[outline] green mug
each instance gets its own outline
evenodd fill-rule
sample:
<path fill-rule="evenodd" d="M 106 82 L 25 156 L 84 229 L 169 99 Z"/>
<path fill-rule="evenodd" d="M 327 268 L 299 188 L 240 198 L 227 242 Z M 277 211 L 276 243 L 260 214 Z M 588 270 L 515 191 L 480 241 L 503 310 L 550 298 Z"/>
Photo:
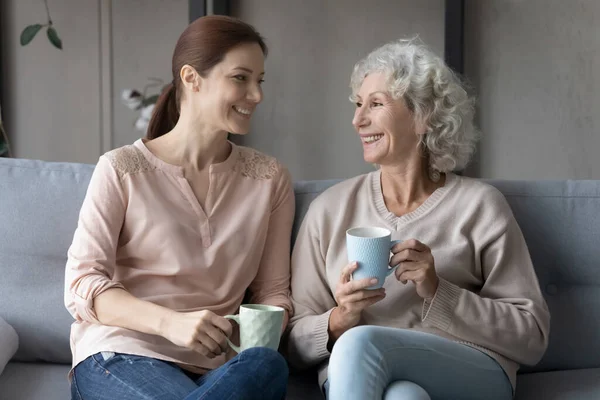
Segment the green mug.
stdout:
<path fill-rule="evenodd" d="M 255 304 L 240 305 L 239 315 L 226 315 L 225 318 L 236 321 L 239 326 L 240 334 L 240 346 L 237 346 L 228 339 L 227 340 L 232 349 L 239 353 L 253 347 L 266 347 L 274 350 L 278 349 L 281 336 L 285 311 L 283 308 L 275 306 Z"/>

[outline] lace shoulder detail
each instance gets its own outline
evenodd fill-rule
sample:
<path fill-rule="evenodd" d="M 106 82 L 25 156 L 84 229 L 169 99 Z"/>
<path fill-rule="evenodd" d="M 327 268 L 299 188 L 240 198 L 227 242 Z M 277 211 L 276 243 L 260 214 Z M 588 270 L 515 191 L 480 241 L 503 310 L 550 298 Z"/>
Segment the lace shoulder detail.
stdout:
<path fill-rule="evenodd" d="M 111 163 L 118 175 L 122 179 L 126 175 L 155 169 L 144 156 L 139 149 L 132 145 L 128 145 L 126 146 L 109 151 L 105 155 Z"/>
<path fill-rule="evenodd" d="M 250 148 L 238 146 L 239 158 L 236 163 L 234 170 L 238 172 L 243 176 L 259 180 L 272 179 L 279 173 L 280 167 L 278 162 L 274 157 L 266 155 L 256 150 Z"/>

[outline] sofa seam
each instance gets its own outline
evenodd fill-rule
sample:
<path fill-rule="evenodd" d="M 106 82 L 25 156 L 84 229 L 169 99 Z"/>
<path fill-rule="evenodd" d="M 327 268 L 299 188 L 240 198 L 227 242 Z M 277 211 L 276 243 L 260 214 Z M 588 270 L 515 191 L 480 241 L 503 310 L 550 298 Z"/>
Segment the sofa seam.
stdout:
<path fill-rule="evenodd" d="M 31 170 L 44 171 L 48 171 L 66 173 L 72 175 L 81 175 L 81 172 L 69 171 L 65 169 L 56 169 L 44 167 L 43 168 L 39 168 L 23 166 L 9 166 L 6 168 L 11 169 L 16 169 Z M 85 164 L 80 164 L 83 165 L 87 165 Z"/>

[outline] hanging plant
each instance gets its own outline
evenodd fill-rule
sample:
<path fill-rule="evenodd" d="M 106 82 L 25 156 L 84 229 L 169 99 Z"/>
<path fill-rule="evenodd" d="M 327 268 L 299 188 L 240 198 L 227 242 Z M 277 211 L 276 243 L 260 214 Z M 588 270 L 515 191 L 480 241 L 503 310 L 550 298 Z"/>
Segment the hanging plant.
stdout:
<path fill-rule="evenodd" d="M 43 0 L 46 8 L 48 22 L 45 24 L 35 24 L 29 25 L 24 28 L 20 36 L 20 42 L 21 46 L 25 46 L 31 42 L 38 33 L 38 32 L 44 28 L 46 28 L 46 34 L 48 39 L 52 45 L 58 49 L 62 50 L 62 41 L 58 35 L 57 31 L 53 24 L 50 14 L 48 3 L 48 0 Z"/>
<path fill-rule="evenodd" d="M 42 29 L 46 27 L 46 35 L 50 43 L 57 49 L 62 50 L 62 42 L 54 25 L 50 15 L 50 12 L 47 0 L 44 0 L 47 16 L 47 24 L 34 24 L 26 26 L 21 33 L 20 38 L 20 42 L 21 46 L 25 46 L 29 44 Z M 1 106 L 0 109 L 0 157 L 12 157 L 9 139 L 4 129 L 1 112 Z"/>

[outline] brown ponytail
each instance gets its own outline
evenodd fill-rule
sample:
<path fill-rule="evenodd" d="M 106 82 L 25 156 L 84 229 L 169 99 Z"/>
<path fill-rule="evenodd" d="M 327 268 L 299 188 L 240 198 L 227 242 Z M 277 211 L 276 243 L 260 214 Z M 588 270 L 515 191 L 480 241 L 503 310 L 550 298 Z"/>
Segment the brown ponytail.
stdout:
<path fill-rule="evenodd" d="M 153 110 L 146 135 L 149 140 L 154 139 L 168 132 L 173 129 L 177 122 L 179 117 L 179 109 L 177 99 L 175 86 L 170 82 L 163 90 L 157 101 Z"/>
<path fill-rule="evenodd" d="M 182 84 L 179 76 L 181 69 L 184 65 L 189 65 L 195 68 L 198 73 L 204 76 L 217 64 L 222 61 L 226 53 L 236 46 L 245 43 L 258 43 L 266 57 L 268 51 L 264 40 L 252 26 L 233 17 L 212 15 L 199 18 L 190 24 L 184 31 L 179 38 L 174 51 L 172 61 L 172 71 L 173 81 L 165 87 L 155 105 L 146 135 L 151 140 L 161 136 L 173 129 L 179 119 Z"/>

